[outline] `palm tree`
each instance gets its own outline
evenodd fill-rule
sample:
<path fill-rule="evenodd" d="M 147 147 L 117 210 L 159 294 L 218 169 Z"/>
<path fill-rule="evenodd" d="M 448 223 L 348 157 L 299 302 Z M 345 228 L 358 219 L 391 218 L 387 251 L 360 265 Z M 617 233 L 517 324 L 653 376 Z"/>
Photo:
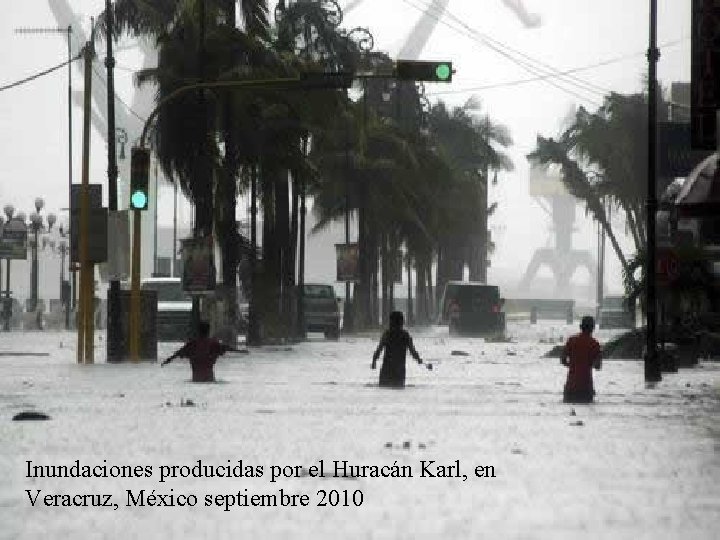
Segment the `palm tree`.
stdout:
<path fill-rule="evenodd" d="M 471 279 L 482 279 L 485 274 L 484 262 L 489 248 L 486 231 L 488 211 L 487 195 L 490 176 L 502 170 L 513 170 L 512 161 L 497 147 L 506 148 L 513 143 L 506 127 L 492 121 L 488 115 L 479 118 L 469 112 L 480 108 L 474 100 L 464 107 L 455 107 L 450 112 L 442 101 L 431 109 L 429 125 L 431 133 L 437 142 L 439 150 L 445 157 L 457 176 L 456 188 L 460 191 L 453 196 L 459 201 L 474 201 L 464 227 L 460 225 L 445 232 L 441 243 L 443 247 L 438 251 L 438 268 L 436 278 L 436 298 L 440 296 L 446 282 L 451 279 L 462 279 L 465 264 L 469 264 Z"/>
<path fill-rule="evenodd" d="M 603 105 L 593 114 L 582 107 L 578 109 L 572 122 L 557 140 L 538 136 L 536 148 L 527 158 L 542 165 L 556 164 L 561 166 L 564 184 L 570 193 L 585 202 L 587 209 L 600 224 L 607 235 L 616 254 L 622 265 L 628 294 L 638 290 L 638 283 L 634 275 L 642 259 L 646 241 L 645 212 L 647 165 L 647 95 L 643 93 L 627 95 L 612 93 L 605 97 Z M 619 245 L 616 234 L 608 220 L 603 202 L 607 198 L 624 211 L 628 228 L 634 242 L 636 255 L 629 260 Z M 659 191 L 663 191 L 671 179 L 660 179 Z M 659 95 L 658 111 L 668 110 Z"/>
<path fill-rule="evenodd" d="M 117 34 L 128 33 L 156 38 L 160 50 L 158 68 L 139 73 L 138 79 L 141 83 L 152 79 L 159 84 L 159 100 L 181 86 L 204 80 L 231 79 L 248 73 L 254 65 L 264 65 L 271 56 L 264 44 L 269 38 L 266 0 L 198 0 L 187 2 L 172 0 L 151 3 L 138 0 L 117 0 L 113 7 Z M 223 286 L 218 296 L 224 300 L 229 330 L 237 327 L 236 292 L 237 269 L 241 246 L 248 246 L 240 240 L 235 222 L 238 177 L 241 164 L 233 100 L 229 92 L 221 93 L 198 92 L 180 97 L 169 103 L 160 111 L 155 129 L 158 157 L 168 177 L 175 178 L 196 207 L 196 234 L 211 234 L 214 222 L 221 250 Z M 236 28 L 237 8 L 239 3 L 245 32 Z M 218 145 L 218 134 L 223 142 L 222 152 Z M 101 27 L 105 25 L 105 13 L 100 18 Z M 235 340 L 235 333 L 231 331 L 228 340 Z"/>

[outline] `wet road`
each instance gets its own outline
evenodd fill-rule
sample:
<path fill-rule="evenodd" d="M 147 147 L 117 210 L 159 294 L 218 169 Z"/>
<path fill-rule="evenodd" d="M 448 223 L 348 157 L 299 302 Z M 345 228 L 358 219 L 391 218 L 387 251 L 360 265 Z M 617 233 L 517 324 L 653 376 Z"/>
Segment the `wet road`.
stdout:
<path fill-rule="evenodd" d="M 450 339 L 443 328 L 415 335 L 417 350 L 435 368 L 430 371 L 408 364 L 408 387 L 403 391 L 380 389 L 369 366 L 375 341 L 368 337 L 343 338 L 337 343 L 314 340 L 289 347 L 269 347 L 220 359 L 216 368 L 217 384 L 201 385 L 189 383 L 189 367 L 180 360 L 162 369 L 156 364 L 75 366 L 73 336 L 61 333 L 0 336 L 0 350 L 51 352 L 49 357 L 11 356 L 0 358 L 1 455 L 0 510 L 12 519 L 0 538 L 44 538 L 71 535 L 80 538 L 391 538 L 715 538 L 720 516 L 720 424 L 720 364 L 708 363 L 667 376 L 654 388 L 646 387 L 640 362 L 607 361 L 596 378 L 597 404 L 573 407 L 560 402 L 565 371 L 556 359 L 539 358 L 551 346 L 538 340 L 569 335 L 572 327 L 511 325 L 517 343 L 489 344 L 473 339 Z M 72 465 L 77 458 L 83 464 L 152 466 L 151 478 L 27 478 L 27 463 Z M 263 466 L 263 477 L 159 479 L 160 465 L 192 466 L 200 460 L 203 464 Z M 214 497 L 228 505 L 229 496 L 278 494 L 308 495 L 307 507 L 216 506 Z M 108 493 L 119 509 L 45 506 L 40 500 L 46 494 Z M 194 508 L 127 505 L 129 489 L 136 497 L 140 489 L 173 495 L 194 494 L 199 500 Z M 47 412 L 53 418 L 46 422 L 10 422 L 13 413 L 32 408 Z M 362 478 L 333 477 L 334 461 L 366 466 Z M 271 466 L 297 466 L 289 477 L 271 481 Z M 371 477 L 372 470 L 394 472 L 411 470 L 412 477 Z M 340 504 L 321 506 L 323 493 L 337 491 Z M 25 490 L 42 494 L 33 507 Z M 325 477 L 311 474 L 322 459 Z M 161 344 L 161 357 L 168 355 L 173 346 Z"/>

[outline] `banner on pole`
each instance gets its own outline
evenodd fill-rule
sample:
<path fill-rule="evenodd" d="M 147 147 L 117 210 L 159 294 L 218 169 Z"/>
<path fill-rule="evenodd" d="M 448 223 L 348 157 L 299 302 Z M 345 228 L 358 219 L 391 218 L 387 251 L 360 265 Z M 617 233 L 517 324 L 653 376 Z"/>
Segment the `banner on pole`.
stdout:
<path fill-rule="evenodd" d="M 182 287 L 185 292 L 197 294 L 210 292 L 215 290 L 216 281 L 216 277 L 213 253 L 214 249 L 212 236 L 205 236 L 207 237 L 191 238 L 181 240 L 181 254 L 183 266 L 182 279 Z"/>
<path fill-rule="evenodd" d="M 337 264 L 336 281 L 352 282 L 359 281 L 359 251 L 357 242 L 348 244 L 335 244 L 336 250 Z"/>

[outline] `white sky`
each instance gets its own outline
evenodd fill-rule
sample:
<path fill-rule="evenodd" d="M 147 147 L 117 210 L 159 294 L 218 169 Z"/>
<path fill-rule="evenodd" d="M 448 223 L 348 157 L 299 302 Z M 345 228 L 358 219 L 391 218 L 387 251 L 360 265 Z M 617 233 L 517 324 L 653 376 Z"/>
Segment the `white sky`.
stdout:
<path fill-rule="evenodd" d="M 544 213 L 528 194 L 526 155 L 532 150 L 538 133 L 548 136 L 558 133 L 563 118 L 580 102 L 591 108 L 601 102 L 601 94 L 582 92 L 583 100 L 541 81 L 526 84 L 466 92 L 462 90 L 531 77 L 527 72 L 481 43 L 464 35 L 466 31 L 448 14 L 438 26 L 421 56 L 425 59 L 451 59 L 457 71 L 452 85 L 427 85 L 427 92 L 454 91 L 441 97 L 451 104 L 460 106 L 474 92 L 495 121 L 508 125 L 516 145 L 509 151 L 516 165 L 515 172 L 502 175 L 490 198 L 501 206 L 492 223 L 499 250 L 493 260 L 494 268 L 511 268 L 521 274 L 535 248 L 545 244 L 549 236 L 549 223 Z M 528 31 L 501 0 L 451 0 L 448 11 L 469 27 L 562 71 L 632 54 L 628 59 L 575 74 L 602 89 L 626 92 L 639 91 L 646 66 L 648 0 L 524 0 L 528 10 L 542 16 L 542 27 Z M 67 206 L 67 71 L 63 69 L 26 85 L 0 93 L 0 206 L 10 202 L 29 213 L 35 196 L 44 196 L 50 212 Z M 46 0 L 4 0 L 3 16 L 0 20 L 0 87 L 65 60 L 68 52 L 62 35 L 17 35 L 14 28 L 58 26 Z M 410 4 L 428 6 L 428 0 L 366 0 L 347 16 L 344 27 L 367 26 L 375 36 L 375 47 L 395 55 L 421 13 Z M 666 85 L 675 80 L 690 80 L 690 2 L 686 0 L 659 0 L 659 43 L 683 41 L 661 49 L 658 78 Z M 116 92 L 129 104 L 134 92 L 131 74 L 125 68 L 136 68 L 139 61 L 135 52 L 118 52 Z M 106 146 L 97 132 L 92 139 L 91 181 L 106 183 Z M 74 107 L 74 181 L 80 181 L 81 109 Z M 103 0 L 71 0 L 72 9 L 84 15 L 85 26 L 89 29 L 89 17 L 102 11 Z M 160 195 L 159 222 L 172 223 L 172 190 L 162 189 Z M 574 241 L 577 247 L 594 249 L 592 226 L 582 220 Z M 73 89 L 81 89 L 81 73 L 73 70 Z M 189 218 L 190 212 L 181 210 L 181 221 Z M 610 274 L 618 271 L 611 261 Z M 585 214 L 578 208 L 579 219 Z"/>

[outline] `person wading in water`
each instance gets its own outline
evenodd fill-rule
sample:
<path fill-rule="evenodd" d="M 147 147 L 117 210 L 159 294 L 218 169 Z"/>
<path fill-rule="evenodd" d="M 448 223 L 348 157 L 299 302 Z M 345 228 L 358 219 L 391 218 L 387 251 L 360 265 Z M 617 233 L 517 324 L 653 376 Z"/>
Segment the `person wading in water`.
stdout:
<path fill-rule="evenodd" d="M 383 362 L 379 377 L 379 386 L 401 388 L 405 386 L 406 370 L 406 354 L 409 349 L 412 356 L 419 364 L 423 363 L 413 344 L 412 338 L 407 331 L 403 329 L 404 319 L 402 312 L 394 311 L 389 315 L 389 327 L 383 334 L 373 357 L 371 368 L 375 370 L 377 360 L 384 348 Z"/>
<path fill-rule="evenodd" d="M 229 351 L 243 352 L 226 345 L 215 339 L 209 337 L 210 326 L 208 322 L 202 321 L 198 323 L 197 332 L 198 337 L 189 341 L 182 347 L 161 363 L 161 367 L 166 365 L 176 358 L 188 358 L 192 369 L 192 382 L 215 382 L 214 365 L 218 357 Z"/>
<path fill-rule="evenodd" d="M 561 364 L 569 368 L 564 390 L 564 403 L 592 403 L 595 393 L 593 383 L 592 369 L 601 370 L 601 349 L 599 343 L 592 336 L 595 324 L 593 317 L 584 316 L 580 325 L 581 333 L 570 337 L 565 345 L 560 359 Z"/>

